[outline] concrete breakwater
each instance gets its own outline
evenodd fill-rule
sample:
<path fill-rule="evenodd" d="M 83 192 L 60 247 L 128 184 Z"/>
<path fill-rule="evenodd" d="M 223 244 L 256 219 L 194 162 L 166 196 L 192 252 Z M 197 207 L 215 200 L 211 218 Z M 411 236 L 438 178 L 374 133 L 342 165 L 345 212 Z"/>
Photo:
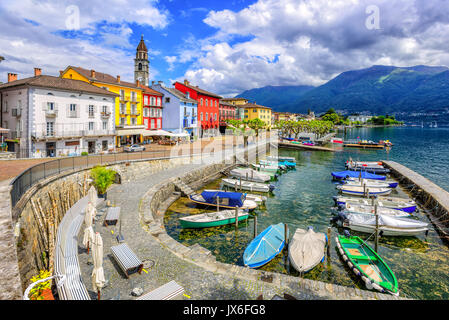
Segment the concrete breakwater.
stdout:
<path fill-rule="evenodd" d="M 396 178 L 400 183 L 403 186 L 416 198 L 426 210 L 431 221 L 435 226 L 441 237 L 449 243 L 449 193 L 426 178 L 401 164 L 393 161 L 381 161 L 385 166 L 391 170 L 390 174 Z"/>

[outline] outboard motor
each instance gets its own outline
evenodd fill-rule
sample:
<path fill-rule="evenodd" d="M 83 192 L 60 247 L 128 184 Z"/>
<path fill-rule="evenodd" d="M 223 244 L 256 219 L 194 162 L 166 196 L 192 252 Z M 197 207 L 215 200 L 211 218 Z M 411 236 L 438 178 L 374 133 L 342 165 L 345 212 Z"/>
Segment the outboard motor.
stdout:
<path fill-rule="evenodd" d="M 345 228 L 344 233 L 344 234 L 346 237 L 350 237 L 350 233 L 348 229 L 347 231 Z"/>
<path fill-rule="evenodd" d="M 275 188 L 276 187 L 272 184 L 269 184 L 269 190 L 270 192 L 274 190 Z"/>
<path fill-rule="evenodd" d="M 337 209 L 340 211 L 344 211 L 346 209 L 346 205 L 345 204 L 341 204 L 341 203 L 337 205 Z"/>

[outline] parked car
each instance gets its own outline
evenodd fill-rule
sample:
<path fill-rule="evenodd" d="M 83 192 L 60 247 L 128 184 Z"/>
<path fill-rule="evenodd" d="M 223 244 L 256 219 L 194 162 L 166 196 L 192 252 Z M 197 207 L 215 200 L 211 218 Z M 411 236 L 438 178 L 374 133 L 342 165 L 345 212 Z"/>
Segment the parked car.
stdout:
<path fill-rule="evenodd" d="M 132 144 L 134 145 L 126 146 L 124 147 L 124 151 L 127 152 L 133 152 L 144 151 L 145 149 L 146 148 L 137 144 Z"/>

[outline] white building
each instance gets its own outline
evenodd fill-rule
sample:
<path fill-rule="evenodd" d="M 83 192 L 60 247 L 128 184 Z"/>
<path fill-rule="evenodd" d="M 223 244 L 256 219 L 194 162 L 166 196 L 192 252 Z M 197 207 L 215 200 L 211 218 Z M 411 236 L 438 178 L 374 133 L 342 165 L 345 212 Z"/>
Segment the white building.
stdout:
<path fill-rule="evenodd" d="M 371 120 L 372 116 L 364 115 L 351 115 L 349 116 L 348 117 L 349 121 L 353 122 L 358 121 L 361 123 L 366 123 L 370 118 Z"/>
<path fill-rule="evenodd" d="M 115 101 L 116 94 L 82 81 L 44 75 L 36 68 L 34 77 L 18 80 L 16 74 L 8 74 L 8 83 L 0 85 L 0 96 L 2 103 L 1 126 L 10 129 L 10 138 L 19 140 L 20 157 L 35 157 L 82 155 L 81 152 L 96 153 L 114 151 L 115 125 L 114 121 Z"/>

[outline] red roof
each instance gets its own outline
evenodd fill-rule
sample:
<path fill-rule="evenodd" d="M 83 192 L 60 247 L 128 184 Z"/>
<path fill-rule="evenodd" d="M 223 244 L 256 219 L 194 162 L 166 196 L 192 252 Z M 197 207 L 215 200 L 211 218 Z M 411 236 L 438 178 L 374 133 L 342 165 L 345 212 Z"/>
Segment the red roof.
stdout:
<path fill-rule="evenodd" d="M 200 88 L 197 86 L 193 86 L 189 84 L 183 83 L 177 81 L 177 83 L 181 84 L 204 95 L 207 95 L 215 98 L 222 99 L 222 97 L 216 94 L 212 93 Z"/>

